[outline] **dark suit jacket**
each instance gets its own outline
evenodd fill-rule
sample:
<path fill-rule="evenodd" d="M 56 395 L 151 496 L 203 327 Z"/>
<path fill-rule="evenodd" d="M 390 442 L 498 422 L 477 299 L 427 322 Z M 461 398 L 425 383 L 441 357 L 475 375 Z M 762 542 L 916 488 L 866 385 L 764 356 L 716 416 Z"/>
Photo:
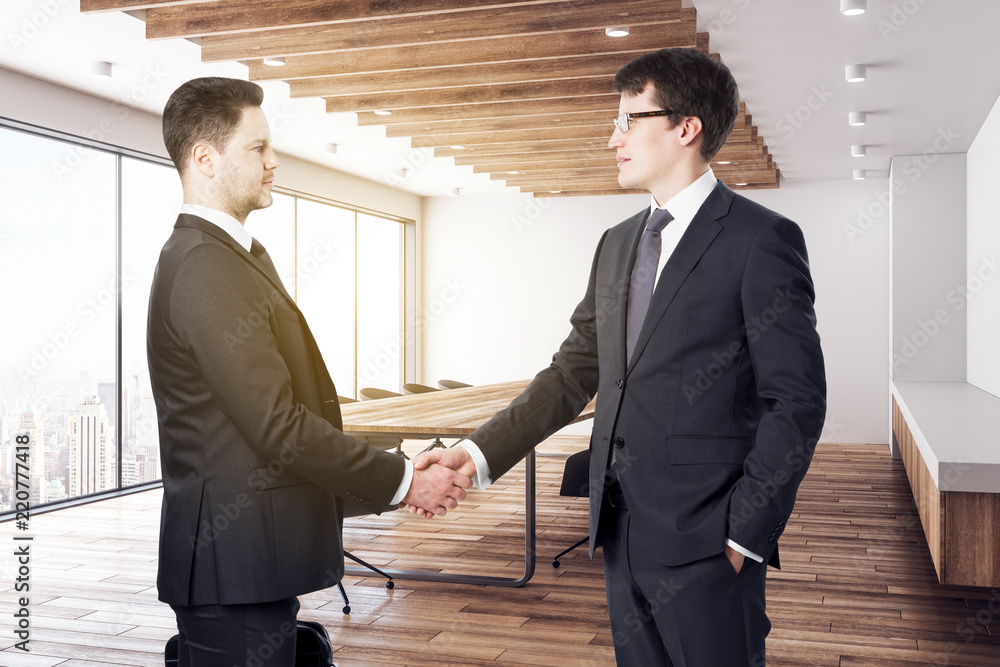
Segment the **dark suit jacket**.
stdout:
<path fill-rule="evenodd" d="M 814 294 L 803 236 L 795 223 L 734 193 L 720 181 L 690 224 L 660 275 L 630 364 L 626 362 L 626 305 L 630 275 L 648 211 L 643 211 L 605 232 L 598 246 L 586 294 L 571 318 L 572 330 L 548 366 L 512 404 L 469 437 L 483 450 L 494 479 L 510 469 L 529 449 L 575 417 L 596 392 L 598 398 L 591 442 L 590 499 L 591 554 L 596 546 L 611 448 L 616 448 L 616 468 L 630 513 L 630 538 L 668 565 L 678 565 L 721 553 L 728 537 L 777 566 L 776 542 L 792 509 L 797 488 L 809 463 L 825 417 L 825 373 L 813 308 Z"/>
<path fill-rule="evenodd" d="M 343 435 L 337 393 L 304 317 L 279 282 L 268 257 L 255 258 L 218 227 L 194 216 L 181 215 L 159 258 L 151 291 L 147 336 L 148 360 L 158 419 L 164 491 L 157 582 L 160 600 L 177 605 L 257 603 L 282 599 L 331 586 L 342 578 L 342 498 L 374 511 L 387 506 L 402 479 L 405 463 L 398 457 Z"/>

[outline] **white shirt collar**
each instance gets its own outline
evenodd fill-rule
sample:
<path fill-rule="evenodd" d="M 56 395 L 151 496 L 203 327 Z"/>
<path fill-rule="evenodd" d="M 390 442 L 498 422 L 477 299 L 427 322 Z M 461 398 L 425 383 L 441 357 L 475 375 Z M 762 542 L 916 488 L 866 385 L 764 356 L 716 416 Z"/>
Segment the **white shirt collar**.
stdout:
<path fill-rule="evenodd" d="M 251 250 L 253 238 L 241 223 L 233 217 L 219 210 L 195 204 L 185 203 L 181 206 L 180 213 L 194 215 L 203 219 L 215 225 L 231 236 L 236 242 L 249 252 Z"/>
<path fill-rule="evenodd" d="M 649 198 L 651 202 L 650 213 L 658 208 L 664 208 L 668 210 L 675 221 L 689 222 L 695 215 L 714 190 L 717 184 L 716 178 L 710 167 L 702 176 L 678 193 L 662 206 L 658 205 L 654 197 Z"/>

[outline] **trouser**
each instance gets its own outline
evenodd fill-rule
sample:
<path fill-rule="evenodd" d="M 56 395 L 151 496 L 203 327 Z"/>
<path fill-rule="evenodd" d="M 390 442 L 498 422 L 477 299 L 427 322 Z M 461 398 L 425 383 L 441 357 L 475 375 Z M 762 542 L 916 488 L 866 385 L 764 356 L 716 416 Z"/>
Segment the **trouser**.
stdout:
<path fill-rule="evenodd" d="M 177 618 L 179 641 L 179 667 L 290 667 L 294 666 L 297 627 L 296 618 L 300 606 L 297 598 L 292 598 L 264 603 L 236 605 L 172 606 Z"/>
<path fill-rule="evenodd" d="M 766 566 L 747 557 L 740 572 L 736 572 L 724 553 L 678 566 L 663 565 L 634 538 L 629 540 L 629 513 L 618 496 L 618 508 L 609 507 L 600 519 L 607 597 L 617 664 L 622 667 L 765 667 L 765 638 L 771 628 L 766 615 L 764 589 Z"/>

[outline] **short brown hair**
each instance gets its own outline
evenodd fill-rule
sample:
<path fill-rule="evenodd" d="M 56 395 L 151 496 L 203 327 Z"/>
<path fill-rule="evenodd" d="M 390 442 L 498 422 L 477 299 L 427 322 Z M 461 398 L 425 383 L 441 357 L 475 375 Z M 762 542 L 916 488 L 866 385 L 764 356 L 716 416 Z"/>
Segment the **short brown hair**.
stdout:
<path fill-rule="evenodd" d="M 675 127 L 683 116 L 696 116 L 702 120 L 704 140 L 700 151 L 707 162 L 717 154 L 733 129 L 739 108 L 739 95 L 735 80 L 726 65 L 694 49 L 670 48 L 643 55 L 626 64 L 614 77 L 613 87 L 616 92 L 633 96 L 642 94 L 648 84 L 653 83 L 657 104 L 663 109 L 673 109 L 679 112 L 667 118 Z"/>
<path fill-rule="evenodd" d="M 263 91 L 260 86 L 254 83 L 237 79 L 217 77 L 204 77 L 187 81 L 172 93 L 164 109 L 162 123 L 163 137 L 168 153 L 181 175 L 183 175 L 187 156 L 192 147 L 199 142 L 208 143 L 221 152 L 225 150 L 242 119 L 244 108 L 261 106 L 263 99 Z"/>

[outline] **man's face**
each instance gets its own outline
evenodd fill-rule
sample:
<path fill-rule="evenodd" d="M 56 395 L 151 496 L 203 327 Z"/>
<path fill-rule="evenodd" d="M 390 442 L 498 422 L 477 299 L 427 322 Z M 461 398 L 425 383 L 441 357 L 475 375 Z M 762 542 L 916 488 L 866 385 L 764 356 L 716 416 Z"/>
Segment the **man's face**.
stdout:
<path fill-rule="evenodd" d="M 670 176 L 671 169 L 679 157 L 678 146 L 675 138 L 678 128 L 671 129 L 668 116 L 636 118 L 629 121 L 629 131 L 623 132 L 616 127 L 609 141 L 609 147 L 616 149 L 619 171 L 618 181 L 623 188 L 640 189 L 655 193 Z M 635 96 L 622 94 L 618 113 L 635 113 L 662 110 L 654 98 L 654 86 L 648 83 L 642 93 Z"/>
<path fill-rule="evenodd" d="M 273 200 L 271 190 L 273 186 L 274 170 L 280 165 L 270 144 L 271 137 L 266 117 L 259 107 L 244 108 L 242 119 L 221 157 L 213 180 L 216 188 L 216 198 L 224 210 L 241 222 L 245 221 L 250 212 L 270 206 Z"/>

